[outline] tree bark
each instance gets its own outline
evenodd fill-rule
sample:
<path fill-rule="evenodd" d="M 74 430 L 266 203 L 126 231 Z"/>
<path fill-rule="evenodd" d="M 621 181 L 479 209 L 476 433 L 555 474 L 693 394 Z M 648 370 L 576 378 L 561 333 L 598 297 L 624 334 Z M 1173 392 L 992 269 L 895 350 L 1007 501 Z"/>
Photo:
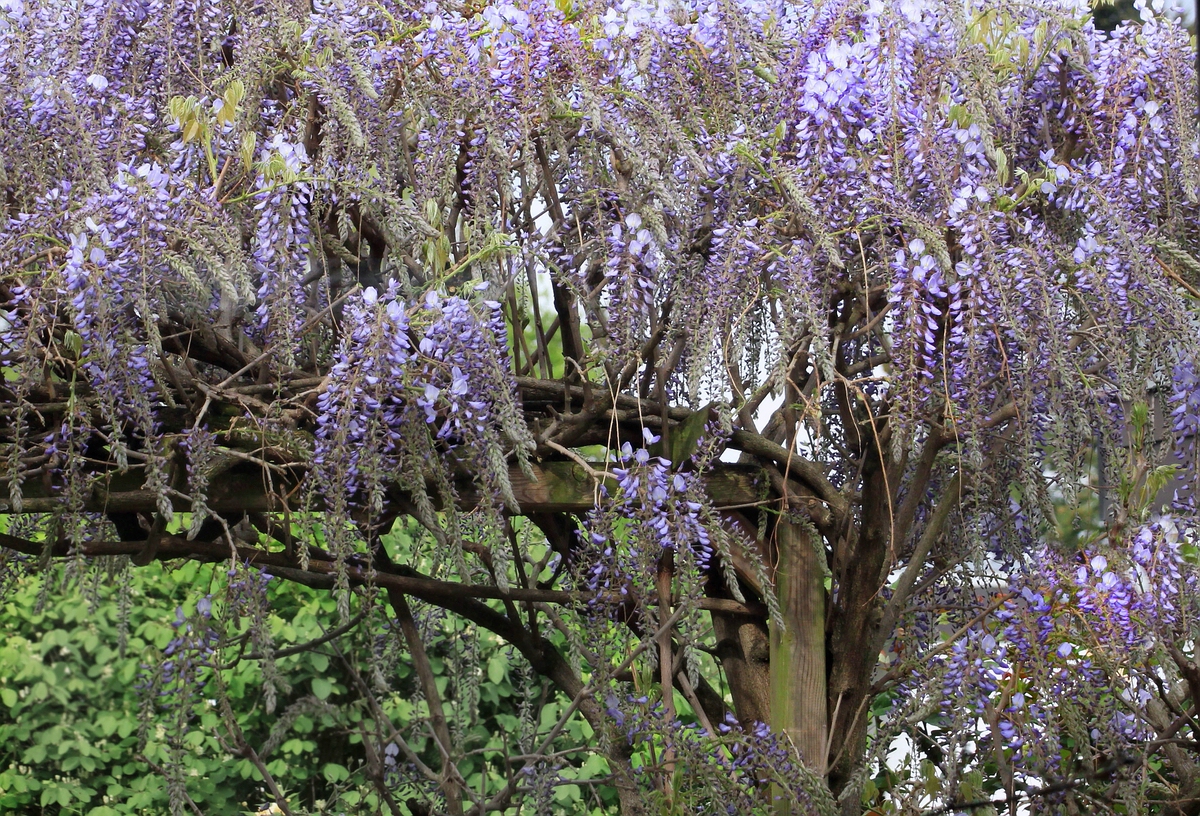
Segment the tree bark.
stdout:
<path fill-rule="evenodd" d="M 744 728 L 756 722 L 770 723 L 770 637 L 766 620 L 762 617 L 713 611 L 712 618 L 717 656 L 726 675 L 736 717 Z"/>
<path fill-rule="evenodd" d="M 422 641 L 404 594 L 398 590 L 388 589 L 388 597 L 405 638 L 413 661 L 415 671 L 421 683 L 430 713 L 430 723 L 442 757 L 441 787 L 450 816 L 463 816 L 462 793 L 458 780 L 458 776 L 451 751 L 453 747 L 446 718 L 432 669 Z"/>
<path fill-rule="evenodd" d="M 828 777 L 831 790 L 837 797 L 852 780 L 866 743 L 867 708 L 872 675 L 877 663 L 878 652 L 873 652 L 882 611 L 881 578 L 890 538 L 892 515 L 884 469 L 877 456 L 870 455 L 864 469 L 861 518 L 854 535 L 843 545 L 843 553 L 836 566 L 837 600 L 832 606 L 829 646 L 828 707 L 832 718 Z M 857 814 L 860 808 L 857 796 L 849 795 L 844 801 L 844 812 Z"/>

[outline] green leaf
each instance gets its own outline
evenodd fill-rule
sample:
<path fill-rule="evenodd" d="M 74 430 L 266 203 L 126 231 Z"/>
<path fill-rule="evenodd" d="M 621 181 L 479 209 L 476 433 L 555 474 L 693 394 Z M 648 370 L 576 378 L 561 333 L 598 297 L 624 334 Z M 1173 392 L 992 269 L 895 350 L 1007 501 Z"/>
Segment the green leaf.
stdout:
<path fill-rule="evenodd" d="M 495 684 L 502 682 L 506 674 L 507 662 L 503 654 L 498 653 L 494 655 L 489 659 L 487 667 L 487 673 L 489 681 Z"/>
<path fill-rule="evenodd" d="M 227 88 L 223 96 L 225 101 L 228 105 L 235 106 L 239 104 L 245 97 L 245 86 L 241 79 L 233 79 Z"/>
<path fill-rule="evenodd" d="M 582 792 L 580 786 L 573 784 L 559 785 L 555 790 L 553 798 L 556 801 L 563 804 L 567 804 L 580 801 Z"/>
<path fill-rule="evenodd" d="M 256 135 L 252 132 L 248 132 L 242 135 L 240 146 L 240 151 L 243 162 L 247 167 L 252 167 L 256 143 Z"/>
<path fill-rule="evenodd" d="M 703 435 L 706 426 L 710 419 L 715 418 L 715 413 L 710 405 L 691 414 L 670 436 L 670 458 L 674 466 L 678 467 L 695 453 L 700 439 Z"/>
<path fill-rule="evenodd" d="M 942 781 L 936 765 L 928 760 L 923 760 L 921 764 L 921 774 L 924 782 L 924 786 L 927 793 L 932 796 L 940 792 L 942 787 Z"/>
<path fill-rule="evenodd" d="M 334 763 L 328 763 L 323 767 L 322 772 L 326 780 L 331 784 L 336 784 L 349 778 L 350 774 L 348 770 L 342 765 Z"/>
<path fill-rule="evenodd" d="M 110 713 L 104 713 L 96 717 L 94 722 L 104 736 L 110 736 L 116 732 L 118 722 L 117 718 Z"/>
<path fill-rule="evenodd" d="M 81 354 L 82 350 L 83 341 L 81 336 L 72 330 L 67 330 L 64 334 L 63 343 L 66 349 L 70 351 L 74 357 L 78 358 Z"/>
<path fill-rule="evenodd" d="M 330 681 L 323 678 L 313 678 L 311 683 L 313 694 L 319 699 L 323 701 L 329 697 L 332 691 L 332 685 Z"/>

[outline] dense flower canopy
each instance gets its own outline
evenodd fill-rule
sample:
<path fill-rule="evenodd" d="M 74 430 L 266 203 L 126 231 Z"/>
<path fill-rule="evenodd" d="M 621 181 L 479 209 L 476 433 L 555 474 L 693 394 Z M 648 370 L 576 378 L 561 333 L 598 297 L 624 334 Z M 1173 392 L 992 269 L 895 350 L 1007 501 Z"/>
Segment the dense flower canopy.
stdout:
<path fill-rule="evenodd" d="M 41 371 L 50 314 L 79 334 L 82 372 L 103 397 L 103 421 L 149 429 L 166 384 L 156 359 L 165 327 L 200 319 L 244 348 L 268 349 L 283 371 L 328 363 L 332 346 L 310 342 L 311 320 L 352 281 L 337 269 L 314 280 L 313 267 L 344 260 L 402 305 L 476 280 L 495 297 L 527 276 L 574 293 L 590 335 L 576 362 L 630 381 L 643 378 L 642 347 L 659 331 L 676 362 L 662 386 L 675 402 L 749 401 L 796 369 L 833 384 L 839 363 L 865 402 L 887 399 L 892 450 L 902 452 L 934 417 L 970 452 L 1002 401 L 1024 415 L 1020 442 L 1061 454 L 1092 433 L 1087 409 L 1144 394 L 1145 383 L 1185 383 L 1194 331 L 1177 298 L 1195 235 L 1196 163 L 1183 31 L 1158 21 L 1103 39 L 1054 4 L 1019 16 L 1002 6 L 969 15 L 916 3 L 711 6 L 625 4 L 614 7 L 489 6 L 479 9 L 324 6 L 294 19 L 266 7 L 230 17 L 215 7 L 103 4 L 83 9 L 11 2 L 4 31 L 7 252 L 20 279 L 6 352 L 21 371 Z M 862 284 L 868 298 L 839 312 L 828 309 L 839 287 Z M 881 329 L 835 336 L 829 321 L 858 325 L 858 309 Z M 504 349 L 496 346 L 477 360 L 508 370 Z M 352 348 L 374 340 L 347 332 Z"/>
<path fill-rule="evenodd" d="M 862 793 L 866 771 L 912 723 L 936 720 L 950 800 L 996 749 L 1009 786 L 1063 778 L 1065 748 L 1113 754 L 1168 730 L 1153 684 L 1188 679 L 1199 408 L 1200 167 L 1193 53 L 1187 32 L 1155 8 L 1108 36 L 1067 2 L 580 0 L 463 3 L 0 0 L 0 298 L 3 310 L 0 450 L 8 511 L 39 514 L 40 530 L 72 552 L 114 537 L 152 543 L 185 508 L 193 538 L 237 542 L 211 488 L 238 468 L 254 467 L 273 499 L 261 531 L 294 549 L 279 512 L 303 514 L 312 540 L 286 568 L 302 572 L 327 556 L 339 593 L 375 579 L 378 536 L 403 514 L 425 525 L 438 575 L 505 591 L 525 577 L 511 517 L 530 512 L 566 564 L 552 576 L 594 599 L 579 614 L 579 654 L 606 655 L 618 628 L 633 644 L 656 630 L 620 629 L 609 606 L 672 595 L 686 609 L 707 595 L 738 603 L 759 600 L 781 621 L 767 531 L 790 520 L 811 535 L 828 645 L 827 757 L 804 756 L 837 793 Z M 560 525 L 518 493 L 536 463 L 570 461 L 595 480 L 593 506 Z M 759 496 L 726 502 L 703 485 L 738 455 L 765 473 Z M 102 498 L 106 489 L 152 496 L 123 516 Z M 1054 532 L 1072 507 L 1101 518 L 1094 529 Z M 892 795 L 936 805 L 919 780 Z M 1134 654 L 1155 680 L 1122 669 L 1121 654 Z M 694 619 L 680 623 L 680 644 L 699 638 Z M 1147 787 L 1120 796 L 1168 797 Z"/>

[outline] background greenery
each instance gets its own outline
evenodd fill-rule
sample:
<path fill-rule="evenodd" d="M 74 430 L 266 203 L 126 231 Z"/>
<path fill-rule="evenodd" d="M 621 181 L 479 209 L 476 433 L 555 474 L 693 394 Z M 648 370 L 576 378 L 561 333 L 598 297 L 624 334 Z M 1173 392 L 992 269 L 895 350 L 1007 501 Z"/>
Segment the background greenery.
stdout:
<path fill-rule="evenodd" d="M 115 562 L 109 571 L 77 572 L 70 563 L 41 572 L 31 567 L 0 592 L 0 814 L 160 814 L 169 811 L 168 768 L 183 778 L 191 812 L 222 814 L 259 811 L 271 798 L 251 761 L 232 750 L 238 730 L 255 749 L 297 813 L 386 813 L 369 778 L 364 735 L 382 760 L 387 754 L 391 727 L 432 767 L 439 763 L 424 723 L 427 712 L 398 634 L 390 631 L 382 602 L 367 609 L 358 595 L 350 611 L 363 622 L 331 642 L 276 660 L 278 700 L 274 714 L 267 712 L 263 665 L 242 642 L 247 623 L 220 622 L 223 609 L 214 607 L 212 625 L 225 628 L 224 645 L 212 659 L 220 668 L 203 670 L 186 725 L 172 729 L 176 701 L 152 681 L 182 627 L 202 625 L 196 603 L 209 593 L 221 598 L 229 564 L 157 563 L 136 570 Z M 432 609 L 415 607 L 456 739 L 469 750 L 458 766 L 467 783 L 477 791 L 486 777 L 493 791 L 515 771 L 504 760 L 548 732 L 567 704 L 548 693 L 498 639 Z M 593 735 L 587 723 L 575 718 L 557 740 L 567 765 L 540 782 L 531 775 L 529 785 L 544 787 L 540 812 L 581 814 L 606 812 L 613 795 L 588 782 L 604 781 L 608 771 L 600 757 L 571 751 L 571 746 L 588 747 Z M 275 579 L 269 583 L 269 625 L 277 651 L 320 638 L 338 621 L 335 599 L 327 592 Z M 424 813 L 418 786 L 396 776 L 396 803 L 415 816 Z M 368 698 L 346 665 L 366 673 L 370 696 L 388 716 L 391 726 L 373 721 Z"/>

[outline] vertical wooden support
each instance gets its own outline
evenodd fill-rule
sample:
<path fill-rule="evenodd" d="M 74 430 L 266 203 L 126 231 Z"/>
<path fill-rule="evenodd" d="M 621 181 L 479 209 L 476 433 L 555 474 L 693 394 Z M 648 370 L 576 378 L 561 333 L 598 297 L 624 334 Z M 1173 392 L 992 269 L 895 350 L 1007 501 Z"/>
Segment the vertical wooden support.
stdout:
<path fill-rule="evenodd" d="M 781 517 L 775 527 L 776 562 L 775 585 L 782 621 L 770 620 L 770 724 L 774 732 L 784 736 L 798 752 L 806 766 L 820 777 L 825 773 L 827 734 L 827 695 L 825 621 L 825 591 L 817 544 L 802 527 Z M 777 816 L 797 816 L 786 802 L 780 800 L 776 809 Z"/>
<path fill-rule="evenodd" d="M 667 627 L 658 635 L 660 682 L 665 719 L 669 723 L 675 719 L 673 664 L 672 628 Z M 657 577 L 657 588 L 659 603 L 659 621 L 669 621 L 671 614 L 672 582 L 674 560 L 674 550 L 668 548 L 663 551 L 659 561 Z M 674 797 L 675 751 L 669 743 L 663 746 L 661 760 L 663 769 L 662 780 L 662 791 L 665 802 L 665 809 L 669 812 L 673 810 Z"/>

